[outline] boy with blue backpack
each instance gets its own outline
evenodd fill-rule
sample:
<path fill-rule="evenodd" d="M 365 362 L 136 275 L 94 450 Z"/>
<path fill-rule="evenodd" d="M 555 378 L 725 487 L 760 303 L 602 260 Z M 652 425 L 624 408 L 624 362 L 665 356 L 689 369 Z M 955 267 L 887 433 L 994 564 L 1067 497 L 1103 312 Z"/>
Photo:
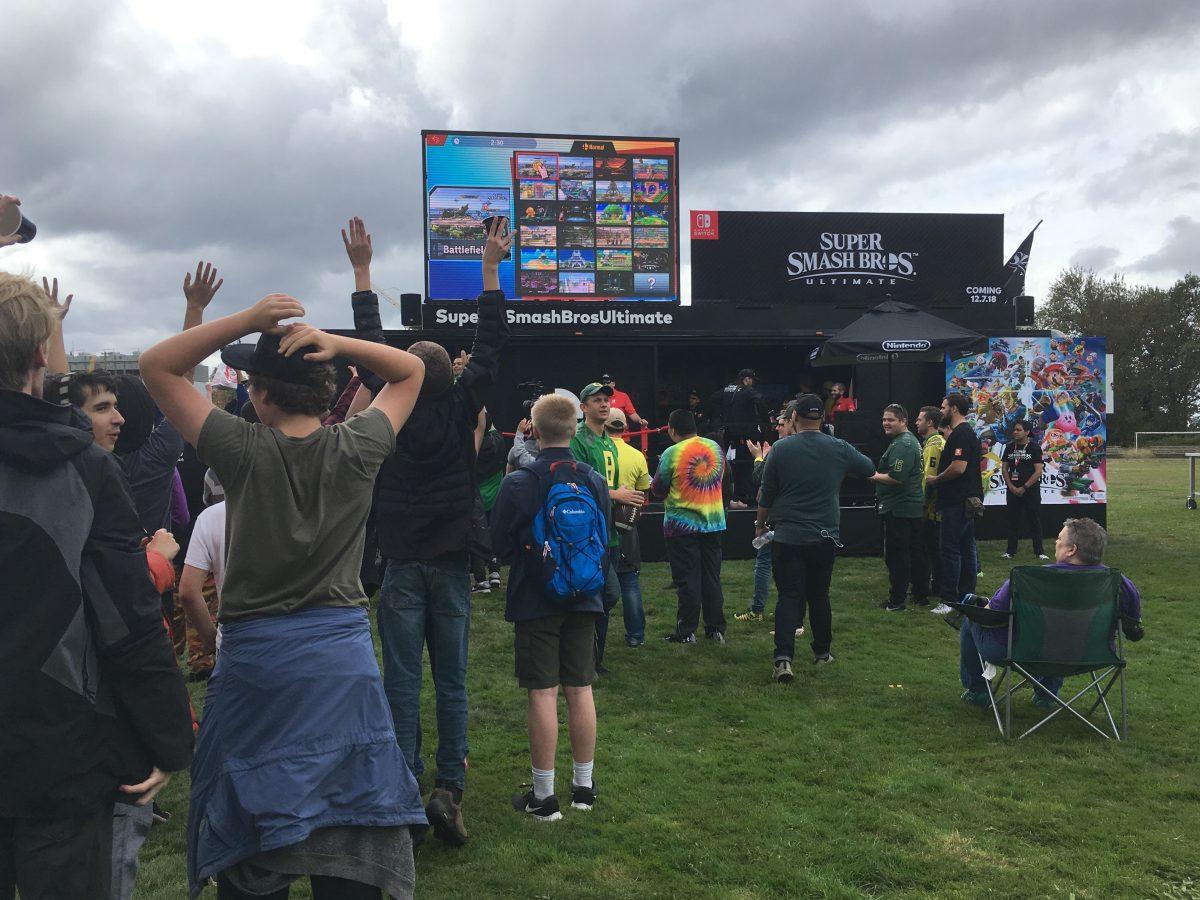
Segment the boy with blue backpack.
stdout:
<path fill-rule="evenodd" d="M 513 798 L 514 808 L 541 821 L 556 821 L 563 818 L 555 791 L 555 758 L 558 734 L 557 697 L 560 683 L 566 696 L 573 763 L 571 807 L 590 811 L 597 797 L 593 766 L 596 732 L 596 716 L 591 685 L 595 678 L 594 638 L 597 618 L 603 614 L 602 593 L 608 566 L 607 547 L 611 510 L 606 479 L 587 464 L 574 460 L 569 448 L 576 426 L 576 406 L 568 397 L 545 395 L 532 408 L 533 431 L 541 450 L 535 461 L 512 472 L 502 482 L 492 511 L 491 534 L 494 553 L 510 566 L 505 617 L 515 625 L 515 670 L 520 685 L 528 691 L 528 716 L 533 783 L 529 790 Z"/>

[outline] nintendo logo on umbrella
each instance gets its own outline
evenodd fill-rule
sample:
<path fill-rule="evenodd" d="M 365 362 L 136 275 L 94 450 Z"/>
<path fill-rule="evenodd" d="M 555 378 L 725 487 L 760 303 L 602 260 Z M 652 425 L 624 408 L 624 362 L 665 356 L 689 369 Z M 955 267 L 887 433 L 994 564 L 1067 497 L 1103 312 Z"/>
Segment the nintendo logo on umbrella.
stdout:
<path fill-rule="evenodd" d="M 895 340 L 883 341 L 881 346 L 884 351 L 891 352 L 918 352 L 930 350 L 932 345 L 929 340 L 919 339 L 921 340 Z"/>

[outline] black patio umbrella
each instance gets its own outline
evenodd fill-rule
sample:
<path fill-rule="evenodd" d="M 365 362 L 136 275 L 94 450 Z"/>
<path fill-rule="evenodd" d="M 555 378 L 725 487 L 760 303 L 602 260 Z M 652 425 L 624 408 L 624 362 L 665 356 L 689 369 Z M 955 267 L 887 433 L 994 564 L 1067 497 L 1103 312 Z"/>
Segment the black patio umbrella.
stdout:
<path fill-rule="evenodd" d="M 888 364 L 888 391 L 892 390 L 892 363 L 927 362 L 940 362 L 946 353 L 954 354 L 972 350 L 986 340 L 984 335 L 967 329 L 902 302 L 888 300 L 879 304 L 838 332 L 815 351 L 812 358 L 813 366 L 854 365 L 879 362 Z"/>

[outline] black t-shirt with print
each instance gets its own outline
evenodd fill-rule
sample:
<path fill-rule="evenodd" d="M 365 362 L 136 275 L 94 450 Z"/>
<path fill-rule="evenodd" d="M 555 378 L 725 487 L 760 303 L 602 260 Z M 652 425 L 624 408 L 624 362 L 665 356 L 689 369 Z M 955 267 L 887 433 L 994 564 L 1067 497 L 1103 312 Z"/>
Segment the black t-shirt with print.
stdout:
<path fill-rule="evenodd" d="M 1027 484 L 1034 474 L 1035 467 L 1043 461 L 1041 448 L 1034 440 L 1029 440 L 1023 448 L 1019 446 L 1014 442 L 1010 442 L 1005 448 L 1002 459 L 1018 484 L 1023 485 Z M 1036 484 L 1030 491 L 1031 495 L 1038 492 Z"/>
<path fill-rule="evenodd" d="M 981 448 L 978 438 L 970 424 L 966 420 L 954 428 L 945 443 L 939 462 L 938 474 L 944 472 L 953 462 L 966 461 L 966 469 L 962 476 L 937 484 L 938 508 L 945 509 L 964 504 L 968 497 L 982 497 L 982 477 L 980 468 Z"/>

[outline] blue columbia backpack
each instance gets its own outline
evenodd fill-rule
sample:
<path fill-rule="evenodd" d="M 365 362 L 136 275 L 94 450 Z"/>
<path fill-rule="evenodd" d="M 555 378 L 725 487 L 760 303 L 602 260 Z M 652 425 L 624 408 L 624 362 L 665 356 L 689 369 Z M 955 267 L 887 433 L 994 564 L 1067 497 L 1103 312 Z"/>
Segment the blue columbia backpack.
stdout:
<path fill-rule="evenodd" d="M 563 601 L 598 592 L 605 584 L 605 558 L 608 530 L 604 515 L 589 486 L 587 476 L 593 469 L 572 460 L 560 460 L 551 465 L 548 479 L 534 471 L 544 489 L 542 504 L 532 523 L 533 544 L 530 549 L 541 557 L 541 570 L 546 593 Z"/>

